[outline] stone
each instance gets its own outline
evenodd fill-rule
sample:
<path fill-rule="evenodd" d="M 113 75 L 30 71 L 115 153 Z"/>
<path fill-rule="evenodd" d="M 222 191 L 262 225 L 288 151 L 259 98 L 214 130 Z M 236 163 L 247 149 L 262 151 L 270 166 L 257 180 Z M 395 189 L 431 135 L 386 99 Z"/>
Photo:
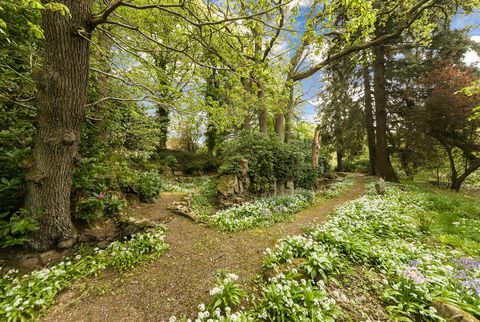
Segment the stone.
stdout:
<path fill-rule="evenodd" d="M 444 302 L 439 300 L 434 300 L 432 305 L 437 311 L 437 313 L 447 321 L 458 322 L 479 322 L 479 320 L 470 314 L 455 306 Z"/>
<path fill-rule="evenodd" d="M 179 170 L 174 170 L 176 171 L 173 171 L 174 176 L 178 177 L 179 176 L 184 176 L 184 172 Z"/>
<path fill-rule="evenodd" d="M 41 262 L 44 265 L 54 262 L 60 261 L 63 257 L 62 253 L 56 250 L 51 250 L 44 252 L 39 255 Z"/>
<path fill-rule="evenodd" d="M 249 161 L 246 159 L 241 159 L 240 162 L 240 168 L 242 176 L 245 177 L 248 175 L 249 167 Z"/>
<path fill-rule="evenodd" d="M 39 256 L 33 256 L 35 257 L 30 257 L 25 259 L 21 262 L 21 266 L 29 270 L 33 270 L 39 266 L 42 265 L 42 262 Z"/>
<path fill-rule="evenodd" d="M 233 195 L 237 192 L 239 188 L 238 179 L 235 175 L 223 175 L 217 178 L 217 192 L 223 196 L 226 197 Z"/>
<path fill-rule="evenodd" d="M 127 218 L 123 218 L 119 221 L 120 223 L 120 227 L 123 236 L 127 236 L 138 233 L 141 233 L 149 229 L 151 229 L 157 227 L 158 225 L 154 222 L 148 219 L 144 218 L 126 217 Z"/>
<path fill-rule="evenodd" d="M 74 237 L 66 240 L 64 240 L 58 243 L 57 248 L 60 249 L 67 249 L 72 248 L 75 244 L 78 238 Z"/>
<path fill-rule="evenodd" d="M 105 241 L 101 241 L 97 243 L 96 246 L 100 249 L 104 249 L 108 247 L 110 243 L 111 242 Z"/>
<path fill-rule="evenodd" d="M 376 187 L 377 194 L 381 195 L 385 195 L 386 191 L 386 184 L 385 182 L 381 177 L 378 182 L 375 185 L 375 189 Z"/>
<path fill-rule="evenodd" d="M 116 225 L 111 219 L 107 218 L 107 219 L 99 221 L 83 229 L 78 239 L 81 242 L 92 242 L 101 241 L 105 240 L 110 241 L 116 240 L 120 234 L 120 233 Z"/>
<path fill-rule="evenodd" d="M 295 189 L 294 182 L 291 180 L 290 180 L 286 182 L 286 192 L 289 193 L 293 193 Z"/>

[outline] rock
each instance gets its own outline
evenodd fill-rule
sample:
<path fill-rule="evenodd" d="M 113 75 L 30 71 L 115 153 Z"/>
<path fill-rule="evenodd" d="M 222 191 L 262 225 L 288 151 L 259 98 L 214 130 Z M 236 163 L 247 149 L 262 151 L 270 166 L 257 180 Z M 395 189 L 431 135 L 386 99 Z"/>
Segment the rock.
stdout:
<path fill-rule="evenodd" d="M 100 249 L 104 249 L 108 247 L 110 243 L 111 242 L 105 241 L 101 241 L 97 243 L 96 246 Z"/>
<path fill-rule="evenodd" d="M 144 218 L 140 218 L 128 217 L 126 218 L 122 218 L 120 221 L 120 228 L 122 232 L 122 235 L 126 236 L 134 234 L 143 232 L 149 229 L 154 228 L 158 226 L 155 222 L 149 221 L 151 220 Z"/>
<path fill-rule="evenodd" d="M 238 179 L 236 176 L 232 175 L 223 175 L 217 178 L 217 192 L 223 196 L 226 197 L 230 196 L 236 193 L 239 189 Z"/>
<path fill-rule="evenodd" d="M 195 213 L 184 203 L 173 203 L 168 209 L 175 213 L 188 218 L 194 221 L 197 221 L 197 217 Z"/>
<path fill-rule="evenodd" d="M 447 321 L 458 322 L 479 322 L 479 320 L 470 314 L 451 304 L 449 304 L 439 300 L 435 300 L 432 304 L 435 309 L 437 310 L 438 314 L 442 317 Z"/>
<path fill-rule="evenodd" d="M 94 242 L 107 240 L 108 241 L 112 241 L 117 239 L 120 234 L 120 232 L 115 224 L 111 219 L 107 218 L 107 219 L 99 221 L 83 229 L 78 239 L 81 242 L 89 242 L 93 241 Z"/>
<path fill-rule="evenodd" d="M 240 162 L 240 168 L 242 176 L 245 177 L 248 175 L 249 167 L 249 161 L 246 159 L 241 159 Z"/>
<path fill-rule="evenodd" d="M 184 172 L 179 170 L 174 170 L 176 171 L 173 171 L 174 176 L 184 176 Z"/>
<path fill-rule="evenodd" d="M 381 177 L 378 182 L 375 185 L 375 189 L 376 187 L 377 194 L 381 195 L 385 195 L 386 191 L 386 184 L 385 182 Z"/>
<path fill-rule="evenodd" d="M 75 237 L 73 238 L 69 238 L 71 239 L 64 240 L 58 243 L 57 248 L 60 249 L 68 249 L 72 247 L 73 247 L 77 240 L 77 238 Z"/>
<path fill-rule="evenodd" d="M 290 180 L 286 182 L 286 192 L 289 193 L 293 193 L 295 189 L 294 182 L 291 180 Z"/>
<path fill-rule="evenodd" d="M 44 265 L 61 260 L 63 257 L 62 253 L 56 250 L 50 250 L 45 252 L 44 252 L 39 255 L 41 262 Z"/>
<path fill-rule="evenodd" d="M 29 270 L 33 270 L 39 266 L 42 265 L 42 261 L 40 257 L 38 256 L 33 256 L 35 257 L 30 257 L 25 259 L 21 262 L 21 266 Z"/>

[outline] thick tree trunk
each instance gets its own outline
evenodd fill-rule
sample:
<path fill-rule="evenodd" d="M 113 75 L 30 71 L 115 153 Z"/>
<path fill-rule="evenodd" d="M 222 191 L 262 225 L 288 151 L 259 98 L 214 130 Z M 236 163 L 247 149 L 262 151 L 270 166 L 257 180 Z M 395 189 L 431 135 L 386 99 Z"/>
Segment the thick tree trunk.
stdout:
<path fill-rule="evenodd" d="M 386 89 L 385 70 L 385 54 L 383 46 L 375 46 L 373 49 L 375 58 L 374 69 L 374 85 L 376 129 L 376 155 L 377 175 L 388 181 L 398 181 L 396 174 L 391 163 L 388 149 L 387 136 L 387 113 L 386 109 L 388 102 Z"/>
<path fill-rule="evenodd" d="M 315 129 L 314 135 L 312 143 L 312 160 L 311 158 L 313 168 L 316 169 L 318 168 L 319 164 L 320 149 L 321 129 L 320 125 L 317 125 Z"/>
<path fill-rule="evenodd" d="M 369 69 L 367 65 L 363 67 L 364 83 L 364 94 L 365 96 L 364 100 L 365 106 L 365 119 L 366 123 L 367 139 L 369 155 L 369 175 L 376 175 L 376 150 L 375 146 L 376 144 L 375 135 L 375 131 L 373 113 L 372 94 L 370 81 L 371 82 Z"/>
<path fill-rule="evenodd" d="M 66 18 L 57 12 L 43 11 L 43 27 L 45 35 L 45 58 L 43 70 L 37 77 L 37 125 L 33 151 L 33 163 L 31 171 L 27 176 L 28 184 L 25 206 L 29 216 L 35 218 L 39 224 L 39 229 L 30 235 L 28 244 L 35 250 L 44 250 L 53 246 L 56 242 L 74 237 L 75 232 L 70 213 L 70 198 L 75 159 L 80 138 L 80 125 L 85 115 L 86 94 L 89 69 L 89 41 L 83 37 L 88 37 L 88 20 L 90 19 L 93 0 L 61 0 L 70 10 L 72 18 Z"/>

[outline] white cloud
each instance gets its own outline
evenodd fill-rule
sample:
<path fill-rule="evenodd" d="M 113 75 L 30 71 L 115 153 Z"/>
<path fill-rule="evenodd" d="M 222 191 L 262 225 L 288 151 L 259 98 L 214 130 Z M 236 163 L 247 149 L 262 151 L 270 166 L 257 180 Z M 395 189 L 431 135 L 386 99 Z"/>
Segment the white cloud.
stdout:
<path fill-rule="evenodd" d="M 464 55 L 464 59 L 463 60 L 465 64 L 469 66 L 476 65 L 478 66 L 480 62 L 480 58 L 476 51 L 472 50 L 470 50 Z M 472 40 L 476 42 L 480 42 L 480 36 L 472 36 L 471 39 Z"/>
<path fill-rule="evenodd" d="M 289 7 L 292 8 L 296 6 L 303 7 L 307 7 L 311 6 L 314 2 L 314 0 L 294 0 L 289 3 Z"/>

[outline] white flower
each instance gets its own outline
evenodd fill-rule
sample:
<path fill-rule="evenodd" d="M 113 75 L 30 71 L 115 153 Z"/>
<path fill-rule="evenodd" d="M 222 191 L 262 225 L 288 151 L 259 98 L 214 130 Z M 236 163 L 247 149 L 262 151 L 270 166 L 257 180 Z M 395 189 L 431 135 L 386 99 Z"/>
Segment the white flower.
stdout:
<path fill-rule="evenodd" d="M 202 303 L 198 305 L 199 312 L 200 311 L 202 312 L 205 311 L 205 304 Z"/>
<path fill-rule="evenodd" d="M 175 322 L 177 320 L 175 316 L 171 316 L 169 319 L 169 322 Z"/>

